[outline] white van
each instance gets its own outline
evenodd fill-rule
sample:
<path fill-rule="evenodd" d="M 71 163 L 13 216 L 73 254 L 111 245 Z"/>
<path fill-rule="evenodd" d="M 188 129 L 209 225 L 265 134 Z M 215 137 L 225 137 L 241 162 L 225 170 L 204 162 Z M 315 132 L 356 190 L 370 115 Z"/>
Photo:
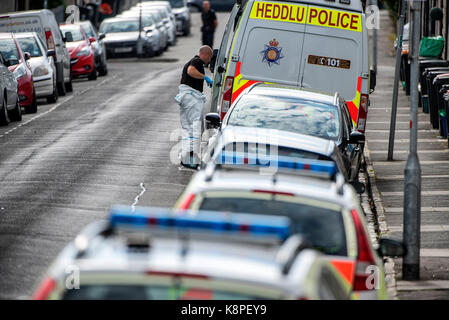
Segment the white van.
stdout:
<path fill-rule="evenodd" d="M 212 90 L 211 111 L 220 113 L 222 119 L 232 103 L 242 91 L 255 82 L 277 83 L 296 86 L 333 94 L 337 92 L 347 100 L 353 122 L 359 131 L 364 132 L 369 100 L 369 92 L 374 90 L 375 74 L 370 71 L 368 47 L 368 39 L 362 2 L 354 0 L 335 1 L 323 0 L 293 0 L 287 1 L 247 0 L 242 3 L 238 0 L 231 13 L 219 50 L 213 52 L 216 58 L 213 62 L 215 74 L 214 85 Z"/>
<path fill-rule="evenodd" d="M 0 15 L 0 32 L 10 32 L 14 33 L 31 32 L 36 32 L 46 45 L 48 50 L 55 50 L 55 62 L 57 78 L 58 90 L 59 95 L 65 95 L 66 91 L 71 92 L 73 89 L 71 79 L 71 64 L 70 55 L 67 49 L 54 14 L 51 10 L 44 9 L 41 10 L 13 12 Z"/>

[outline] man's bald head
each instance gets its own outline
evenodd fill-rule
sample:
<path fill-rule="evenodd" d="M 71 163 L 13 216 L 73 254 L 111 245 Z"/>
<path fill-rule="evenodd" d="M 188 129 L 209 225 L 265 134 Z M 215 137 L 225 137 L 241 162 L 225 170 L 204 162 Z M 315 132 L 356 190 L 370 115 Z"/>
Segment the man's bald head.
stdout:
<path fill-rule="evenodd" d="M 199 52 L 199 56 L 202 61 L 206 64 L 209 63 L 213 55 L 213 51 L 211 47 L 207 45 L 204 45 L 200 47 Z"/>
<path fill-rule="evenodd" d="M 204 1 L 203 2 L 203 8 L 205 12 L 208 12 L 210 8 L 210 2 L 206 0 Z"/>

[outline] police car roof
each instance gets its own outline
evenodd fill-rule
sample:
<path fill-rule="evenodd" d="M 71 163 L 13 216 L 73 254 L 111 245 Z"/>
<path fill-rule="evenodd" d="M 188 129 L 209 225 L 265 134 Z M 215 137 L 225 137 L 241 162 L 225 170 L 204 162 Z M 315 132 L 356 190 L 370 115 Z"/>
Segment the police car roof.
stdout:
<path fill-rule="evenodd" d="M 246 93 L 248 95 L 262 95 L 275 97 L 290 98 L 295 98 L 315 101 L 325 103 L 331 105 L 335 105 L 335 95 L 332 95 L 315 91 L 291 86 L 287 86 L 274 84 L 257 83 L 252 86 L 249 89 Z"/>
<path fill-rule="evenodd" d="M 349 184 L 344 184 L 342 190 L 343 194 L 339 193 L 340 189 L 339 185 L 333 181 L 304 176 L 296 175 L 289 172 L 279 170 L 276 174 L 276 181 L 274 184 L 272 175 L 262 172 L 258 170 L 245 170 L 243 166 L 227 166 L 220 169 L 215 170 L 211 179 L 208 178 L 205 170 L 201 170 L 193 177 L 192 181 L 189 185 L 190 190 L 194 193 L 213 191 L 222 191 L 237 192 L 246 191 L 251 192 L 255 190 L 262 190 L 281 193 L 291 193 L 296 196 L 330 202 L 346 208 L 353 206 L 353 197 L 356 193 Z"/>
<path fill-rule="evenodd" d="M 262 143 L 268 145 L 274 145 L 303 150 L 313 153 L 330 156 L 334 150 L 336 146 L 333 141 L 317 137 L 290 132 L 287 131 L 262 128 L 235 126 L 227 126 L 222 132 L 221 141 L 224 146 L 234 142 Z"/>
<path fill-rule="evenodd" d="M 325 7 L 344 9 L 347 10 L 361 12 L 363 11 L 363 8 L 362 1 L 358 0 L 288 0 L 288 2 L 303 4 L 315 5 Z M 287 0 L 283 1 L 284 0 L 274 0 L 274 2 L 287 2 Z M 244 3 L 247 0 L 243 0 Z"/>
<path fill-rule="evenodd" d="M 154 237 L 148 250 L 136 251 L 130 250 L 126 241 L 126 237 L 121 234 L 119 236 L 101 237 L 91 240 L 96 243 L 79 259 L 72 259 L 74 251 L 74 242 L 65 248 L 52 267 L 50 271 L 51 276 L 58 278 L 65 276 L 65 267 L 70 263 L 79 267 L 80 272 L 94 272 L 98 274 L 109 274 L 117 272 L 123 274 L 137 274 L 166 273 L 168 277 L 172 274 L 196 275 L 205 278 L 231 280 L 240 283 L 260 284 L 286 291 L 299 292 L 301 284 L 306 280 L 312 265 L 323 255 L 311 249 L 305 249 L 295 256 L 295 262 L 287 276 L 282 273 L 282 265 L 276 258 L 280 245 L 267 246 L 254 243 L 198 240 L 194 237 L 188 240 L 186 255 L 181 256 L 186 241 L 175 237 Z"/>

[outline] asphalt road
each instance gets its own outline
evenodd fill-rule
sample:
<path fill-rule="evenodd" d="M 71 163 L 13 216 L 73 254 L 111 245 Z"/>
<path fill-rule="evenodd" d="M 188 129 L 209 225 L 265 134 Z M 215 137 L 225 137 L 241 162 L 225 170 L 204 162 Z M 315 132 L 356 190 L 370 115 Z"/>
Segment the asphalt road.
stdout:
<path fill-rule="evenodd" d="M 75 80 L 73 93 L 59 99 L 56 104 L 45 104 L 45 100 L 39 105 L 38 114 L 25 114 L 22 122 L 14 122 L 6 127 L 0 127 L 0 299 L 21 299 L 29 297 L 38 281 L 61 249 L 84 227 L 92 221 L 105 218 L 110 207 L 115 204 L 133 205 L 172 206 L 190 178 L 192 171 L 179 169 L 178 164 L 170 161 L 170 152 L 176 153 L 180 133 L 179 110 L 173 98 L 176 94 L 183 64 L 195 54 L 200 44 L 200 20 L 197 12 L 193 17 L 192 34 L 188 37 L 179 37 L 177 45 L 160 57 L 140 60 L 134 58 L 109 60 L 109 74 L 94 81 L 83 79 Z M 215 39 L 218 46 L 228 14 L 218 14 L 220 25 Z"/>

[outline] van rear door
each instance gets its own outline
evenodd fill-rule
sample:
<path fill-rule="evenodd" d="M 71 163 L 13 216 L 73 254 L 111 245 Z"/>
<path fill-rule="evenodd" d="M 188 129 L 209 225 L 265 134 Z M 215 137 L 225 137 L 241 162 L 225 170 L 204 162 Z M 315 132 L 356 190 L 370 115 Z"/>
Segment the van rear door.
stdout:
<path fill-rule="evenodd" d="M 305 26 L 305 22 L 307 14 L 307 5 L 285 2 L 254 1 L 247 24 L 244 37 L 241 42 L 238 59 L 241 63 L 239 70 L 242 80 L 246 79 L 251 80 L 278 83 L 298 86 L 298 81 L 300 77 L 301 52 L 303 51 L 303 45 Z"/>
<path fill-rule="evenodd" d="M 360 86 L 363 69 L 363 38 L 362 17 L 361 13 L 337 9 L 332 9 L 309 5 L 307 23 L 305 27 L 304 45 L 302 49 L 301 73 L 298 81 L 301 86 L 333 94 L 337 91 L 348 101 L 354 101 L 350 108 L 351 116 L 355 121 L 357 117 L 358 108 L 360 97 Z"/>

